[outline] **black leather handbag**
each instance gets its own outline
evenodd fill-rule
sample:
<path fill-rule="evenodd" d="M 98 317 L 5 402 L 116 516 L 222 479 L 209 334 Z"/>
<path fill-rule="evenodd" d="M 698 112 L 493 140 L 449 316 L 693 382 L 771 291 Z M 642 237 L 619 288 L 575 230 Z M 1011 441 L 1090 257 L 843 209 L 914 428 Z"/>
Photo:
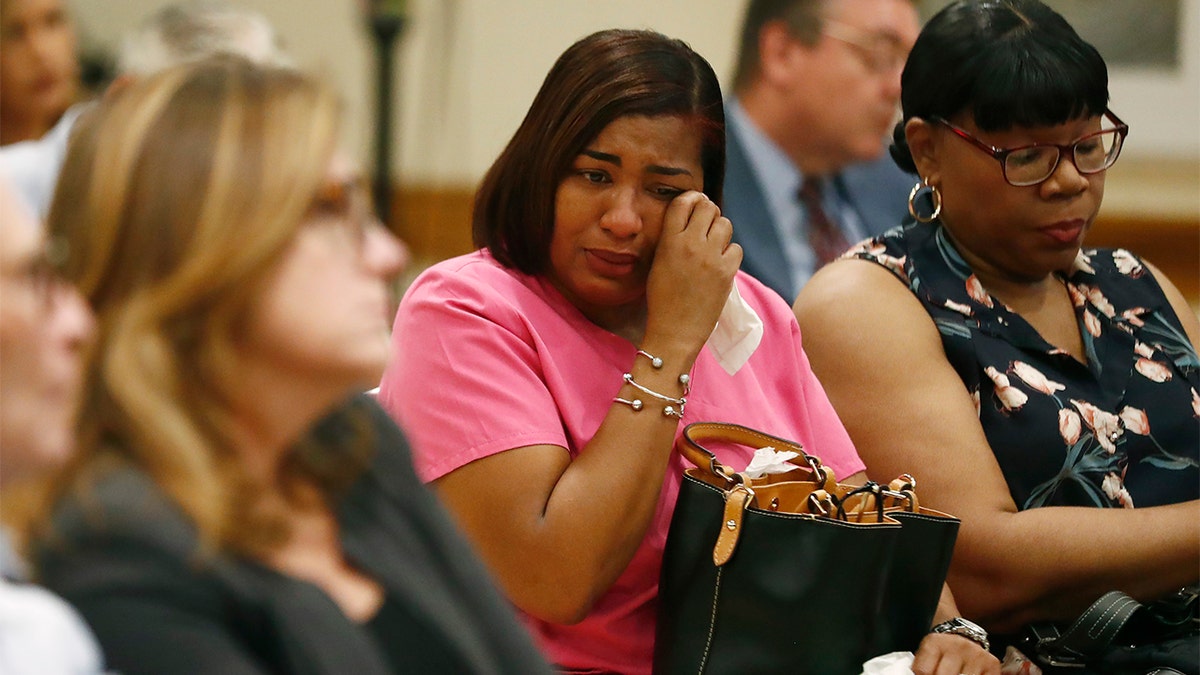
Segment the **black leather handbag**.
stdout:
<path fill-rule="evenodd" d="M 1071 624 L 1038 623 L 1027 626 L 1018 647 L 1036 662 L 1046 675 L 1146 675 L 1152 673 L 1188 675 L 1200 675 L 1200 588 L 1191 586 L 1158 601 L 1144 605 L 1120 591 L 1111 591 L 1100 597 Z"/>
<path fill-rule="evenodd" d="M 919 506 L 911 476 L 888 485 L 846 486 L 837 483 L 831 471 L 796 443 L 737 425 L 701 422 L 686 427 L 676 447 L 695 467 L 686 470 L 666 543 L 660 584 L 654 672 L 660 675 L 680 673 L 742 674 L 783 672 L 858 675 L 865 660 L 888 651 L 914 650 L 930 628 L 958 531 L 958 519 Z M 721 464 L 705 444 L 728 443 L 798 452 L 797 470 L 754 479 Z"/>

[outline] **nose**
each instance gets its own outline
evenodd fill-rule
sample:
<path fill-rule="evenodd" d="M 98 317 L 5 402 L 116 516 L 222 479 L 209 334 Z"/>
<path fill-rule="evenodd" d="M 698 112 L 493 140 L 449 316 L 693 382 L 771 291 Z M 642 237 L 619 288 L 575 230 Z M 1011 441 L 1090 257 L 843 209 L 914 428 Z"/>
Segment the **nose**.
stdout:
<path fill-rule="evenodd" d="M 611 191 L 609 200 L 600 222 L 601 227 L 618 238 L 624 239 L 635 235 L 642 230 L 642 219 L 637 209 L 636 200 L 636 189 L 631 188 L 617 188 Z"/>
<path fill-rule="evenodd" d="M 901 59 L 892 64 L 883 76 L 883 87 L 884 95 L 891 101 L 896 104 L 900 99 L 901 93 L 901 77 L 905 61 Z"/>
<path fill-rule="evenodd" d="M 1089 185 L 1089 177 L 1079 172 L 1075 164 L 1073 154 L 1068 151 L 1063 151 L 1057 165 L 1049 178 L 1042 183 L 1043 189 L 1052 194 L 1076 195 L 1088 189 Z"/>
<path fill-rule="evenodd" d="M 28 41 L 30 52 L 39 63 L 47 63 L 52 62 L 62 48 L 60 44 L 56 42 L 56 37 L 53 30 L 43 26 L 39 26 L 30 30 L 28 36 Z"/>
<path fill-rule="evenodd" d="M 51 292 L 56 294 L 50 325 L 53 340 L 59 341 L 71 352 L 79 351 L 90 342 L 95 332 L 95 318 L 88 304 L 74 287 L 64 285 Z"/>
<path fill-rule="evenodd" d="M 391 279 L 397 276 L 406 268 L 410 261 L 410 252 L 407 246 L 378 220 L 373 220 L 367 230 L 363 258 L 364 266 L 371 272 L 382 278 Z"/>

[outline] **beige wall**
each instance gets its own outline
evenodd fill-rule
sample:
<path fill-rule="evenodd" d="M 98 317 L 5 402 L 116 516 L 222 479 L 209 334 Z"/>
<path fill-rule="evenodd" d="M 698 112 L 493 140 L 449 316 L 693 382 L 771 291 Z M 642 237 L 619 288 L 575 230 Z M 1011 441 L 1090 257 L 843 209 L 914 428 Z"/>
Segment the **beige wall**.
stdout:
<path fill-rule="evenodd" d="M 474 185 L 514 130 L 554 58 L 576 38 L 604 27 L 651 27 L 687 41 L 711 61 L 724 83 L 729 80 L 743 0 L 466 0 L 408 0 L 411 15 L 398 58 L 400 81 L 395 126 L 399 129 L 394 166 L 399 180 L 411 185 L 468 187 Z M 1112 78 L 1113 107 L 1133 128 L 1124 160 L 1141 167 L 1127 181 L 1114 173 L 1110 186 L 1112 209 L 1200 215 L 1200 176 L 1190 169 L 1200 165 L 1200 0 L 1183 0 L 1183 67 L 1176 73 L 1113 70 Z M 242 0 L 243 4 L 263 12 L 278 28 L 298 62 L 331 75 L 341 88 L 348 105 L 347 143 L 365 160 L 371 157 L 374 56 L 356 0 Z M 83 29 L 93 41 L 115 47 L 123 29 L 167 0 L 72 0 Z M 1173 159 L 1170 170 L 1157 170 L 1154 162 L 1163 157 Z"/>
<path fill-rule="evenodd" d="M 400 75 L 395 124 L 400 130 L 395 165 L 403 180 L 425 184 L 474 185 L 515 129 L 543 77 L 557 55 L 580 36 L 607 27 L 651 27 L 683 39 L 709 58 L 723 78 L 730 67 L 741 2 L 734 0 L 607 0 L 601 3 L 582 0 L 408 0 L 411 19 L 403 37 L 397 64 Z M 301 64 L 332 75 L 341 88 L 348 105 L 347 140 L 363 159 L 371 157 L 375 56 L 356 0 L 239 0 L 242 5 L 261 11 L 278 27 L 292 56 Z M 81 25 L 91 41 L 116 48 L 122 30 L 169 0 L 70 0 Z"/>

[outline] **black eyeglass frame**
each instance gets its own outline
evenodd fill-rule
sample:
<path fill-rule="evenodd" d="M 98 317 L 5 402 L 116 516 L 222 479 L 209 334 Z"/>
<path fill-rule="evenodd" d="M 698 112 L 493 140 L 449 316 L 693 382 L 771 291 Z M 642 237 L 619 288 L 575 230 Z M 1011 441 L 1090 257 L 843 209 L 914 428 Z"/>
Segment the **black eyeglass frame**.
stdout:
<path fill-rule="evenodd" d="M 1092 175 L 1105 171 L 1114 164 L 1119 156 L 1130 127 L 1118 118 L 1111 110 L 1106 109 L 1103 116 L 1113 123 L 1113 127 L 1087 134 L 1068 144 L 1053 144 L 1039 143 L 1004 149 L 987 144 L 965 130 L 940 117 L 931 117 L 930 120 L 946 127 L 960 137 L 995 159 L 1000 163 L 1003 177 L 1007 183 L 1015 187 L 1024 187 L 1037 185 L 1049 179 L 1055 172 L 1065 154 L 1069 154 L 1072 162 L 1079 173 L 1083 175 Z M 1006 161 L 1009 155 L 1017 152 L 1026 151 L 1033 148 L 1054 148 L 1059 152 L 1056 160 L 1046 176 L 1037 181 L 1016 183 L 1009 179 Z M 1108 154 L 1112 157 L 1099 169 L 1086 171 L 1080 168 L 1075 158 L 1075 150 L 1079 144 L 1097 136 L 1116 132 L 1115 151 Z"/>

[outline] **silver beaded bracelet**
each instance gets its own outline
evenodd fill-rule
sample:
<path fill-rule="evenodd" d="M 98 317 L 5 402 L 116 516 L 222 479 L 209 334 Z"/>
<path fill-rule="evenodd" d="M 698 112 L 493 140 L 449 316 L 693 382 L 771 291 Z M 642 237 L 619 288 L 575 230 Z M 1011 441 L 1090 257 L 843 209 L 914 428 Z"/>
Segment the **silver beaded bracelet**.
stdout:
<path fill-rule="evenodd" d="M 656 399 L 682 406 L 686 404 L 686 397 L 674 398 L 654 391 L 636 382 L 631 373 L 624 373 L 623 376 L 624 381 L 643 393 Z"/>
<path fill-rule="evenodd" d="M 664 364 L 663 360 L 659 357 L 654 356 L 644 350 L 638 349 L 636 355 L 644 356 L 649 359 L 653 368 L 657 370 L 661 370 Z M 690 391 L 690 374 L 684 373 L 679 376 L 678 380 L 684 390 L 683 396 L 686 397 Z"/>
<path fill-rule="evenodd" d="M 647 357 L 651 362 L 652 367 L 656 369 L 660 369 L 663 367 L 664 363 L 662 359 L 654 356 L 643 350 L 639 349 L 636 353 L 639 355 Z"/>
<path fill-rule="evenodd" d="M 641 411 L 644 407 L 643 402 L 639 399 L 634 399 L 630 400 L 619 397 L 615 397 L 612 401 L 621 403 L 630 406 L 636 412 Z M 668 405 L 663 408 L 663 415 L 676 417 L 678 419 L 682 419 L 683 413 L 683 405 L 681 404 L 678 410 L 673 405 Z"/>
<path fill-rule="evenodd" d="M 667 416 L 673 416 L 681 419 L 687 402 L 687 397 L 673 398 L 652 390 L 636 382 L 631 373 L 624 373 L 623 378 L 625 382 L 644 394 L 667 403 L 663 410 L 663 414 Z M 640 398 L 629 400 L 618 397 L 613 400 L 631 406 L 635 411 L 639 411 L 645 406 Z"/>

